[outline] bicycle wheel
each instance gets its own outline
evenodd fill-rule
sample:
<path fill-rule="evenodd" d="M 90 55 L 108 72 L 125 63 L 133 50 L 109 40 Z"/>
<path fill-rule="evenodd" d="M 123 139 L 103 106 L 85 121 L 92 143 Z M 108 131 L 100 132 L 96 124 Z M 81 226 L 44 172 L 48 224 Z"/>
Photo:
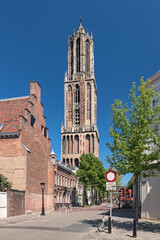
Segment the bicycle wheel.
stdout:
<path fill-rule="evenodd" d="M 105 228 L 104 222 L 100 222 L 98 225 L 98 230 L 99 232 L 103 232 Z"/>

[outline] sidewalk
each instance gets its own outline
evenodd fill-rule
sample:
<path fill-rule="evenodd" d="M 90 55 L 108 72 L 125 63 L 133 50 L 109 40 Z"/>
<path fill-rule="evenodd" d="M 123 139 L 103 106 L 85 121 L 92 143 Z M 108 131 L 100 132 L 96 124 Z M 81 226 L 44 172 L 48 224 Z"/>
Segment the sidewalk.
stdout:
<path fill-rule="evenodd" d="M 104 240 L 108 239 L 117 240 L 121 240 L 125 239 L 126 240 L 131 240 L 133 237 L 133 220 L 134 214 L 132 210 L 133 209 L 123 209 L 123 208 L 119 210 L 116 208 L 114 209 L 113 210 L 113 218 L 112 216 L 113 221 L 112 232 L 113 233 L 109 234 L 107 229 L 103 232 L 98 232 L 97 227 L 94 226 L 92 230 L 81 239 L 83 240 Z M 140 240 L 160 240 L 160 221 L 144 220 L 142 219 L 138 221 L 137 238 L 135 239 Z M 109 211 L 108 214 L 106 215 L 109 215 Z"/>

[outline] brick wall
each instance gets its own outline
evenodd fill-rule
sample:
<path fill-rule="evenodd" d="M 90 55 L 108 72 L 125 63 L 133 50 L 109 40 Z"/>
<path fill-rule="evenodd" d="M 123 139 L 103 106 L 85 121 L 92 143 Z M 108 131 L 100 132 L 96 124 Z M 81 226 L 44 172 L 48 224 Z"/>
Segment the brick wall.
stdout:
<path fill-rule="evenodd" d="M 10 100 L 9 102 L 11 106 L 7 112 L 6 121 L 7 122 L 8 115 L 13 117 L 13 120 L 11 117 L 11 122 L 14 121 L 14 109 L 16 109 L 16 123 L 12 124 L 17 128 L 13 131 L 21 133 L 17 138 L 12 137 L 8 138 L 9 137 L 1 138 L 0 141 L 0 173 L 4 174 L 13 184 L 12 188 L 25 191 L 25 211 L 37 212 L 41 212 L 41 208 L 42 204 L 41 202 L 42 194 L 40 183 L 45 181 L 45 206 L 46 210 L 52 210 L 54 207 L 54 198 L 53 193 L 54 189 L 53 182 L 53 167 L 49 159 L 50 159 L 51 141 L 48 137 L 48 130 L 46 127 L 46 119 L 43 112 L 43 106 L 41 103 L 41 89 L 40 85 L 36 82 L 32 82 L 30 85 L 30 97 L 25 98 L 25 105 L 22 104 L 24 100 L 20 98 L 17 100 Z M 36 120 L 31 124 L 33 118 Z M 8 127 L 12 127 L 11 123 Z"/>
<path fill-rule="evenodd" d="M 26 181 L 26 211 L 41 212 L 41 199 L 42 193 L 40 183 L 45 181 L 45 210 L 52 210 L 54 206 L 53 205 L 54 201 L 53 200 L 53 176 L 53 167 L 49 160 L 50 156 L 51 142 L 48 137 L 48 130 L 45 135 L 46 123 L 46 119 L 43 114 L 43 106 L 40 101 L 40 85 L 36 82 L 31 83 L 31 88 L 30 97 L 31 103 L 28 107 L 29 112 L 28 110 L 25 117 L 26 121 L 22 119 L 21 126 L 22 132 L 21 139 L 22 143 L 24 143 L 30 151 L 27 153 L 26 176 L 27 174 Z M 30 121 L 31 119 L 31 115 L 33 115 L 35 119 L 34 125 L 32 126 Z"/>
<path fill-rule="evenodd" d="M 7 192 L 7 217 L 22 215 L 26 214 L 25 213 L 25 192 L 23 191 L 13 190 L 11 190 Z"/>

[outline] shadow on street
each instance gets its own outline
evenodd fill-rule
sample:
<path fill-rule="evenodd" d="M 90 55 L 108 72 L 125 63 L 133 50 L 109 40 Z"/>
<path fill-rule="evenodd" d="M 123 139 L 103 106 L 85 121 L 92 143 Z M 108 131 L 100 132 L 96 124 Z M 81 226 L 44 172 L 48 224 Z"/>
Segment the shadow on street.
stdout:
<path fill-rule="evenodd" d="M 85 219 L 80 221 L 82 222 L 80 223 L 87 224 L 93 227 L 97 227 L 98 225 L 101 221 L 101 219 L 98 219 L 90 220 Z"/>

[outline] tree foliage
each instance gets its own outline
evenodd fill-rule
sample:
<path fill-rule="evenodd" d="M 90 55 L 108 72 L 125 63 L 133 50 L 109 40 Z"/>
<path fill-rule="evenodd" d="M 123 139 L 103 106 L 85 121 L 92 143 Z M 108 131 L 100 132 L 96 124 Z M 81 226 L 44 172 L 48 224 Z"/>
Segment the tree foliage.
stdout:
<path fill-rule="evenodd" d="M 8 180 L 8 178 L 1 174 L 0 175 L 0 191 L 5 191 L 9 190 L 12 186 L 12 185 Z"/>
<path fill-rule="evenodd" d="M 158 95 L 156 98 L 156 103 L 155 107 L 152 107 L 152 101 L 155 94 L 152 86 L 150 86 L 150 82 L 148 79 L 146 83 L 141 77 L 141 85 L 138 89 L 140 95 L 136 96 L 136 88 L 134 82 L 130 93 L 131 101 L 131 105 L 130 109 L 126 103 L 124 106 L 120 100 L 115 100 L 115 102 L 112 106 L 112 125 L 110 129 L 110 135 L 113 139 L 113 143 L 106 143 L 112 153 L 112 157 L 107 156 L 107 159 L 111 166 L 116 168 L 121 174 L 133 173 L 139 176 L 143 175 L 144 177 L 149 176 L 154 174 L 156 170 L 160 169 L 160 161 L 158 160 L 160 156 L 160 136 L 158 133 L 158 126 L 160 118 L 160 106 L 158 103 Z"/>
<path fill-rule="evenodd" d="M 112 106 L 112 125 L 109 132 L 114 142 L 107 144 L 112 153 L 112 157 L 107 156 L 107 160 L 111 166 L 118 170 L 119 174 L 133 173 L 134 178 L 134 182 L 136 189 L 136 221 L 138 218 L 138 176 L 142 175 L 145 177 L 154 175 L 158 171 L 160 170 L 160 136 L 158 133 L 158 126 L 160 122 L 160 112 L 159 95 L 155 96 L 155 92 L 151 84 L 150 80 L 145 81 L 141 77 L 141 84 L 138 90 L 139 93 L 137 94 L 135 83 L 133 83 L 132 88 L 129 95 L 131 100 L 130 103 L 130 108 L 128 104 L 123 105 L 120 100 L 115 100 L 115 102 Z M 155 98 L 155 104 L 154 108 L 152 105 L 153 98 Z"/>
<path fill-rule="evenodd" d="M 98 192 L 101 198 L 104 193 L 106 188 L 105 172 L 106 173 L 104 166 L 103 168 L 103 163 L 96 157 L 91 153 L 87 154 L 82 154 L 80 158 L 80 164 L 79 169 L 76 174 L 76 175 L 85 187 L 85 188 L 89 190 L 89 189 L 93 188 L 98 191 Z"/>
<path fill-rule="evenodd" d="M 128 180 L 127 187 L 129 189 L 133 189 L 133 179 L 134 181 L 133 177 L 133 175 L 129 181 Z"/>

